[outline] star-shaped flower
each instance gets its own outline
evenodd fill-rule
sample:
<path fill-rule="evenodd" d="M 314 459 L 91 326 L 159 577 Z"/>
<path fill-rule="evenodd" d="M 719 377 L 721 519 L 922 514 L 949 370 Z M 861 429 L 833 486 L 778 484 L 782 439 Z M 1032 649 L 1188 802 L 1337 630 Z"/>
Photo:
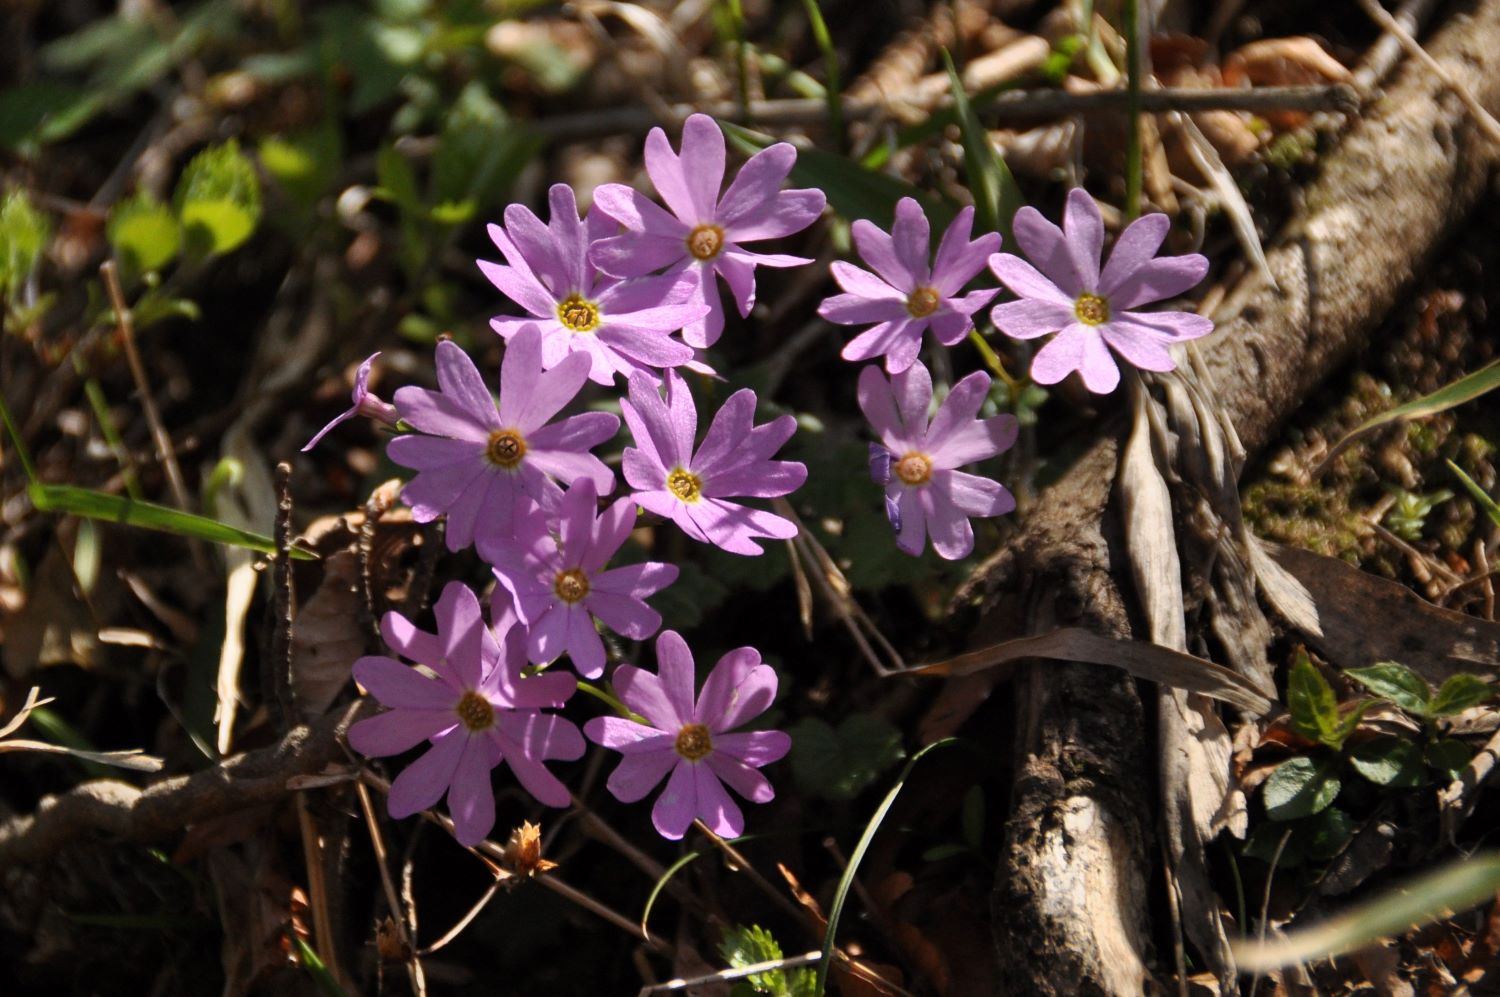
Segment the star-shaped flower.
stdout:
<path fill-rule="evenodd" d="M 628 538 L 636 520 L 636 505 L 631 499 L 620 499 L 599 515 L 595 488 L 583 477 L 563 495 L 554 521 L 540 511 L 520 517 L 515 539 L 480 544 L 479 552 L 492 566 L 503 587 L 511 593 L 521 622 L 529 628 L 528 652 L 533 663 L 547 664 L 566 652 L 581 675 L 592 679 L 604 673 L 605 649 L 593 622 L 596 618 L 624 637 L 643 641 L 659 629 L 662 617 L 643 600 L 671 584 L 679 576 L 676 565 L 648 561 L 606 570 L 605 566 Z"/>
<path fill-rule="evenodd" d="M 619 230 L 615 221 L 600 212 L 591 212 L 586 223 L 580 219 L 574 191 L 565 184 L 556 184 L 549 191 L 550 219 L 545 225 L 523 205 L 513 204 L 505 209 L 505 228 L 491 223 L 487 231 L 509 265 L 480 260 L 477 265 L 500 291 L 531 313 L 529 318 L 496 317 L 490 325 L 507 340 L 533 323 L 542 329 L 544 365 L 550 369 L 571 353 L 583 353 L 591 359 L 589 378 L 601 384 L 611 384 L 616 374 L 673 367 L 693 361 L 693 349 L 670 335 L 706 315 L 706 306 L 685 299 L 690 293 L 676 275 L 627 281 L 602 276 L 587 259 L 591 243 Z"/>
<path fill-rule="evenodd" d="M 373 362 L 381 355 L 378 351 L 362 362 L 357 371 L 351 396 L 352 406 L 338 415 L 314 435 L 303 448 L 301 452 L 307 452 L 314 448 L 328 432 L 349 419 L 362 415 L 392 427 L 396 425 L 399 417 L 395 407 L 370 392 L 369 383 Z"/>
<path fill-rule="evenodd" d="M 1201 281 L 1208 268 L 1207 258 L 1198 254 L 1159 258 L 1155 256 L 1171 225 L 1165 214 L 1150 214 L 1137 219 L 1121 233 L 1101 273 L 1100 266 L 1104 232 L 1099 208 L 1084 190 L 1070 191 L 1061 230 L 1028 205 L 1014 215 L 1014 236 L 1035 267 L 1015 255 L 1000 253 L 989 258 L 989 267 L 1021 300 L 999 304 L 990 313 L 995 326 L 1014 339 L 1030 339 L 1058 332 L 1033 358 L 1030 377 L 1039 384 L 1053 384 L 1077 370 L 1090 392 L 1109 393 L 1118 385 L 1120 376 L 1111 349 L 1142 370 L 1169 371 L 1176 367 L 1168 347 L 1209 334 L 1214 324 L 1206 317 L 1182 311 L 1138 312 L 1136 307 L 1180 295 Z"/>
<path fill-rule="evenodd" d="M 871 474 L 885 489 L 887 514 L 896 533 L 899 549 L 920 556 L 929 534 L 939 556 L 953 561 L 972 552 L 974 540 L 970 516 L 996 516 L 1014 510 L 1016 501 L 1004 486 L 988 478 L 962 472 L 955 469 L 997 455 L 1014 444 L 1019 429 L 1016 417 L 1006 414 L 976 420 L 991 383 L 987 374 L 975 371 L 955 384 L 929 423 L 928 412 L 932 397 L 930 373 L 918 362 L 888 380 L 878 367 L 868 366 L 860 374 L 857 393 L 859 405 L 882 441 L 871 446 Z"/>
<path fill-rule="evenodd" d="M 662 269 L 688 277 L 694 300 L 708 311 L 683 329 L 686 343 L 699 349 L 713 344 L 722 333 L 724 315 L 715 273 L 727 282 L 742 316 L 748 315 L 755 299 L 754 267 L 792 267 L 812 262 L 800 257 L 750 252 L 741 244 L 788 236 L 809 226 L 823 211 L 826 196 L 817 189 L 781 190 L 796 160 L 796 149 L 780 142 L 752 155 L 720 198 L 725 169 L 725 142 L 721 129 L 710 116 L 695 113 L 684 122 L 680 156 L 674 152 L 662 128 L 652 129 L 645 143 L 646 168 L 656 190 L 671 210 L 670 214 L 644 195 L 622 184 L 602 184 L 594 193 L 595 208 L 618 220 L 628 231 L 602 240 L 592 248 L 592 257 L 601 270 L 622 277 L 635 277 Z"/>
<path fill-rule="evenodd" d="M 631 377 L 629 395 L 620 405 L 636 446 L 624 450 L 623 471 L 639 506 L 672 520 L 692 538 L 739 554 L 754 555 L 763 553 L 755 538 L 789 539 L 798 533 L 794 523 L 780 516 L 730 501 L 731 497 L 749 496 L 766 498 L 787 495 L 805 482 L 808 470 L 802 463 L 769 459 L 795 432 L 795 419 L 787 414 L 760 426 L 753 426 L 757 395 L 749 388 L 735 392 L 716 414 L 700 447 L 693 451 L 698 417 L 688 386 L 673 372 L 666 373 L 666 400 L 651 379 L 637 375 Z"/>
<path fill-rule="evenodd" d="M 543 764 L 550 759 L 575 760 L 583 754 L 586 745 L 575 724 L 542 710 L 561 707 L 577 687 L 573 675 L 549 672 L 522 678 L 526 661 L 524 632 L 514 629 L 501 640 L 485 625 L 477 596 L 460 582 L 448 583 L 434 608 L 439 633 L 424 632 L 396 612 L 385 614 L 381 633 L 391 649 L 431 670 L 431 676 L 387 656 L 363 656 L 353 666 L 354 677 L 389 711 L 353 724 L 348 733 L 349 745 L 365 756 L 395 756 L 429 740 L 431 747 L 392 781 L 388 801 L 390 816 L 400 819 L 435 805 L 446 792 L 458 842 L 472 847 L 487 836 L 496 821 L 490 771 L 504 761 L 529 794 L 548 806 L 565 807 L 572 801 L 569 791 Z"/>
<path fill-rule="evenodd" d="M 664 631 L 656 642 L 659 675 L 624 664 L 615 671 L 613 682 L 622 702 L 646 721 L 646 725 L 621 717 L 598 717 L 584 724 L 588 738 L 625 756 L 607 781 L 608 790 L 626 804 L 643 798 L 666 777 L 668 784 L 653 806 L 652 821 L 659 833 L 670 840 L 681 839 L 696 817 L 722 838 L 738 837 L 744 830 L 744 814 L 724 789 L 725 783 L 750 802 L 765 803 L 774 798 L 774 789 L 758 769 L 785 756 L 792 742 L 784 731 L 767 730 L 731 733 L 770 707 L 777 689 L 777 676 L 753 647 L 741 647 L 723 656 L 710 673 L 695 703 L 695 668 L 691 651 L 676 631 Z"/>
<path fill-rule="evenodd" d="M 897 205 L 892 231 L 888 235 L 866 219 L 854 221 L 852 232 L 861 258 L 875 270 L 875 274 L 841 261 L 831 264 L 833 276 L 846 293 L 826 298 L 817 310 L 827 321 L 847 325 L 876 324 L 851 340 L 841 352 L 844 360 L 861 361 L 884 355 L 887 371 L 894 374 L 906 370 L 917 359 L 924 331 L 930 328 L 939 343 L 949 347 L 959 342 L 974 325 L 972 316 L 998 293 L 998 289 L 982 289 L 960 296 L 963 287 L 983 269 L 985 260 L 1000 247 L 1001 236 L 989 232 L 970 242 L 974 208 L 963 208 L 945 231 L 934 259 L 930 254 L 930 224 L 916 200 L 903 197 Z"/>
<path fill-rule="evenodd" d="M 408 385 L 394 394 L 402 420 L 421 432 L 391 439 L 387 452 L 394 462 L 419 472 L 401 493 L 419 523 L 447 514 L 447 546 L 457 552 L 475 541 L 476 535 L 493 540 L 511 536 L 516 506 L 528 499 L 550 509 L 562 495 L 558 482 L 570 484 L 584 476 L 594 482 L 599 493 L 614 490 L 614 473 L 588 450 L 614 436 L 620 420 L 610 413 L 585 413 L 549 422 L 578 392 L 588 377 L 590 359 L 580 353 L 566 356 L 548 370 L 543 369 L 541 334 L 534 327 L 521 331 L 510 341 L 501 364 L 500 400 L 497 406 L 472 360 L 452 341 L 439 342 L 436 351 L 438 392 Z"/>

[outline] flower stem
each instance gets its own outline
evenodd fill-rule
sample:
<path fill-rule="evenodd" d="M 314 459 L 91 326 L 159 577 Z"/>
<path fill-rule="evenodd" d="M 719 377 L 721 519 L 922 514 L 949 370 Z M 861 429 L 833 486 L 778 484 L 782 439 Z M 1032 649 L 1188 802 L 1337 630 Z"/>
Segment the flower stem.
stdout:
<path fill-rule="evenodd" d="M 969 331 L 969 339 L 979 351 L 987 367 L 1007 386 L 1013 399 L 1018 397 L 1022 386 L 1020 382 L 1009 374 L 1004 365 L 1002 360 L 980 333 L 976 326 Z"/>
<path fill-rule="evenodd" d="M 578 681 L 577 686 L 578 690 L 603 702 L 620 715 L 635 722 L 649 726 L 649 722 L 645 718 L 631 710 L 619 699 L 609 691 L 585 681 Z"/>
<path fill-rule="evenodd" d="M 829 125 L 837 148 L 842 151 L 846 148 L 847 138 L 845 131 L 838 56 L 833 44 L 829 30 L 823 16 L 818 0 L 804 0 L 804 5 L 813 37 L 823 57 L 825 68 L 826 97 Z"/>
<path fill-rule="evenodd" d="M 1127 108 L 1128 122 L 1127 133 L 1125 218 L 1128 223 L 1140 215 L 1142 189 L 1143 163 L 1141 136 L 1140 91 L 1143 73 L 1140 31 L 1141 20 L 1138 0 L 1124 0 L 1122 7 L 1123 26 L 1126 40 Z"/>

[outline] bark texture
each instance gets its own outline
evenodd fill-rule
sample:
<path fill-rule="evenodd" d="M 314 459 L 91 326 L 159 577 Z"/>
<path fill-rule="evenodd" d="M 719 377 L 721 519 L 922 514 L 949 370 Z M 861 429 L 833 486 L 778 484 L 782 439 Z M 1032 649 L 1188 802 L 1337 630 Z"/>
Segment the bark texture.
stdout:
<path fill-rule="evenodd" d="M 1251 455 L 1266 445 L 1285 418 L 1374 331 L 1450 228 L 1476 203 L 1497 156 L 1444 83 L 1409 61 L 1324 159 L 1322 174 L 1306 191 L 1303 205 L 1266 256 L 1278 288 L 1252 277 L 1236 288 L 1215 315 L 1220 329 L 1202 351 L 1215 394 Z M 1051 662 L 1018 674 L 1017 757 L 1022 758 L 992 901 L 999 979 L 1004 992 L 1036 994 L 1139 994 L 1149 987 L 1151 964 L 1148 884 L 1152 869 L 1155 753 L 1147 753 L 1142 705 L 1132 681 L 1108 669 Z M 986 607 L 972 639 L 977 646 L 1016 636 L 1016 623 L 1032 631 L 1077 624 L 1119 637 L 1132 629 L 1118 569 L 1119 536 L 1109 506 L 1117 463 L 1117 441 L 1102 439 L 1044 495 L 1016 541 L 978 572 L 965 593 Z M 1464 6 L 1438 29 L 1428 50 L 1489 109 L 1500 107 L 1500 0 Z"/>

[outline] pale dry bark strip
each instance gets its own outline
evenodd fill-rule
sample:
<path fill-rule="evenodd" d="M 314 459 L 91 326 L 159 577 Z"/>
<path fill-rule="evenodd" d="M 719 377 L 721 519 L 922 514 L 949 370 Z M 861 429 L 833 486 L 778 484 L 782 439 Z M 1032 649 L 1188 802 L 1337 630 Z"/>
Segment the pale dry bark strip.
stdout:
<path fill-rule="evenodd" d="M 1221 329 L 1205 347 L 1202 365 L 1217 387 L 1217 400 L 1251 454 L 1265 446 L 1278 426 L 1375 329 L 1446 233 L 1474 204 L 1497 157 L 1460 102 L 1423 68 L 1408 63 L 1324 160 L 1322 175 L 1306 189 L 1303 205 L 1267 256 L 1279 293 L 1256 277 L 1237 287 L 1215 314 Z M 1149 909 L 1151 761 L 1145 747 L 1142 704 L 1131 680 L 1095 667 L 1052 664 L 1023 672 L 1017 687 L 1018 773 L 993 902 L 999 982 L 1007 992 L 1139 994 L 1149 973 Z M 1062 625 L 1081 625 L 1118 637 L 1133 629 L 1111 557 L 1119 548 L 1118 528 L 1107 510 L 1117 463 L 1114 437 L 1096 443 L 1041 499 L 1021 535 L 978 574 L 964 596 L 985 595 L 986 611 L 972 642 L 982 644 Z M 1487 0 L 1444 24 L 1429 49 L 1489 109 L 1500 105 L 1500 0 Z"/>

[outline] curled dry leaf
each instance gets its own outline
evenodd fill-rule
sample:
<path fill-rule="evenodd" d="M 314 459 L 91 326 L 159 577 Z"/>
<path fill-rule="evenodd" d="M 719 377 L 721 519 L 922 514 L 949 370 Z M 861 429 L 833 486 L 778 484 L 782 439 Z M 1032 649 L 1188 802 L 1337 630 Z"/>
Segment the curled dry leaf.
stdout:
<path fill-rule="evenodd" d="M 304 717 L 311 718 L 324 714 L 349 679 L 351 666 L 365 651 L 365 635 L 360 623 L 361 607 L 358 583 L 358 557 L 352 549 L 345 549 L 323 560 L 324 575 L 317 588 L 297 613 L 292 624 L 290 671 L 292 685 L 298 706 Z"/>

